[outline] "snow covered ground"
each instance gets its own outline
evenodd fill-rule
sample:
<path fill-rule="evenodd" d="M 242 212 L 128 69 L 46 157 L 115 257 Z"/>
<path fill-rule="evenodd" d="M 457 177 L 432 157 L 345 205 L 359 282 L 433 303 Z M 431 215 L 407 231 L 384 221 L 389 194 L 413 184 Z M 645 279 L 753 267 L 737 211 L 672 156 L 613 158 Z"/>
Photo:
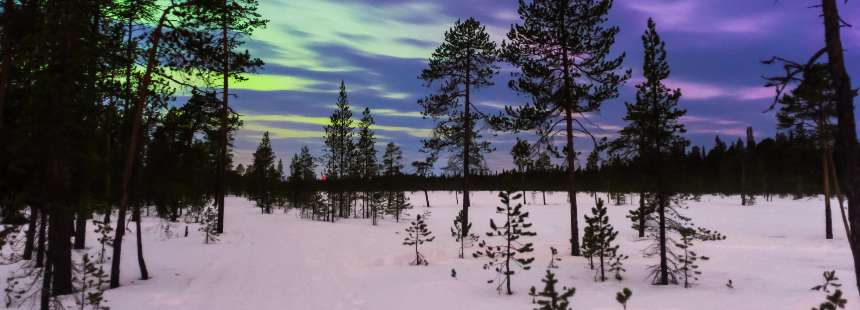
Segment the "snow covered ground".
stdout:
<path fill-rule="evenodd" d="M 457 259 L 458 245 L 450 235 L 450 226 L 458 210 L 453 193 L 431 192 L 432 215 L 428 225 L 438 238 L 422 248 L 430 266 L 409 266 L 413 256 L 411 248 L 401 245 L 403 231 L 409 219 L 396 223 L 388 218 L 375 227 L 367 220 L 352 219 L 329 223 L 299 219 L 296 213 L 263 215 L 249 202 L 241 198 L 227 199 L 226 233 L 217 244 L 204 245 L 201 233 L 191 226 L 189 238 L 180 236 L 185 224 L 172 224 L 179 236 L 166 238 L 160 220 L 145 218 L 145 251 L 152 279 L 140 282 L 137 271 L 133 234 L 126 237 L 123 261 L 123 287 L 107 292 L 108 305 L 113 309 L 533 309 L 528 292 L 529 286 L 540 288 L 550 256 L 549 246 L 554 246 L 563 254 L 559 269 L 554 269 L 562 285 L 576 287 L 573 309 L 622 309 L 614 299 L 615 293 L 626 286 L 634 291 L 627 309 L 809 309 L 822 301 L 824 295 L 809 288 L 821 282 L 823 270 L 836 270 L 847 296 L 849 309 L 860 309 L 848 250 L 840 218 L 834 217 L 835 240 L 823 239 L 823 207 L 820 199 L 806 200 L 777 199 L 742 208 L 737 197 L 705 197 L 699 202 L 689 202 L 689 209 L 682 211 L 702 227 L 715 229 L 728 236 L 725 241 L 697 243 L 698 252 L 712 259 L 700 263 L 702 275 L 697 285 L 688 289 L 678 286 L 650 286 L 646 266 L 657 263 L 657 258 L 643 258 L 641 252 L 651 241 L 638 239 L 625 215 L 633 206 L 609 206 L 610 221 L 620 232 L 621 251 L 630 256 L 624 281 L 595 282 L 585 259 L 568 256 L 569 216 L 565 193 L 548 194 L 546 206 L 529 194 L 527 207 L 538 236 L 534 237 L 536 260 L 531 271 L 518 271 L 512 280 L 514 296 L 497 295 L 494 285 L 485 283 L 496 276 L 482 267 L 483 259 Z M 470 213 L 474 231 L 483 235 L 498 203 L 497 192 L 475 192 Z M 585 193 L 578 197 L 581 227 L 585 224 L 581 216 L 590 212 L 595 200 Z M 413 215 L 425 211 L 423 193 L 412 194 Z M 733 290 L 725 285 L 730 278 L 734 284 Z M 95 245 L 95 235 L 91 235 L 88 244 Z M 457 279 L 451 278 L 451 269 L 456 269 Z"/>

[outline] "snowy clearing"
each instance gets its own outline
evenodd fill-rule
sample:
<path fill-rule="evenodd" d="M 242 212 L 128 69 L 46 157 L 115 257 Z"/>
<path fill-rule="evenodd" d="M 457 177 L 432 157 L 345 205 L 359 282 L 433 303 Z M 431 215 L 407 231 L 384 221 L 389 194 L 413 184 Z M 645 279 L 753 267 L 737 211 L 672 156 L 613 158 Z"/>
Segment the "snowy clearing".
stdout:
<path fill-rule="evenodd" d="M 687 290 L 681 286 L 650 286 L 646 266 L 657 263 L 657 257 L 643 258 L 641 253 L 651 240 L 639 240 L 624 215 L 634 206 L 608 206 L 611 223 L 618 229 L 621 252 L 630 256 L 624 281 L 595 282 L 584 258 L 568 256 L 569 216 L 565 193 L 547 193 L 548 206 L 541 205 L 540 194 L 528 194 L 530 219 L 534 224 L 535 261 L 530 271 L 520 271 L 512 278 L 514 296 L 499 295 L 487 280 L 495 278 L 494 272 L 482 269 L 483 259 L 457 259 L 458 244 L 450 235 L 451 224 L 459 209 L 452 192 L 431 192 L 432 214 L 429 224 L 437 240 L 422 247 L 430 266 L 411 266 L 412 249 L 401 244 L 405 228 L 412 216 L 397 223 L 387 218 L 374 228 L 368 220 L 352 219 L 331 223 L 300 219 L 295 212 L 264 215 L 247 199 L 232 197 L 227 200 L 226 233 L 217 244 L 204 245 L 201 233 L 192 225 L 187 239 L 181 236 L 186 224 L 172 223 L 177 236 L 166 238 L 161 221 L 152 217 L 144 220 L 145 254 L 153 279 L 138 281 L 134 237 L 127 233 L 123 261 L 123 287 L 106 293 L 111 309 L 534 309 L 527 291 L 532 285 L 540 289 L 552 246 L 558 248 L 563 260 L 555 271 L 562 286 L 577 287 L 572 304 L 574 309 L 621 309 L 614 294 L 626 286 L 634 291 L 627 309 L 808 309 L 823 301 L 824 295 L 809 289 L 822 281 L 821 272 L 835 269 L 841 280 L 850 309 L 860 309 L 854 282 L 850 254 L 840 220 L 834 219 L 835 240 L 823 239 L 823 207 L 820 199 L 759 201 L 754 207 L 740 207 L 739 198 L 707 196 L 682 211 L 698 225 L 720 231 L 729 238 L 723 241 L 695 243 L 700 254 L 712 258 L 699 264 L 703 273 L 697 285 Z M 470 213 L 474 231 L 483 235 L 498 203 L 497 192 L 476 192 Z M 595 201 L 587 194 L 579 194 L 580 227 L 585 226 L 581 215 L 589 213 Z M 408 212 L 414 216 L 425 210 L 423 193 L 413 193 L 411 202 L 416 207 Z M 90 232 L 87 245 L 96 247 L 95 236 Z M 725 285 L 730 278 L 735 288 L 731 289 Z M 451 269 L 456 269 L 457 279 L 451 278 Z M 0 267 L 3 274 L 14 266 Z"/>

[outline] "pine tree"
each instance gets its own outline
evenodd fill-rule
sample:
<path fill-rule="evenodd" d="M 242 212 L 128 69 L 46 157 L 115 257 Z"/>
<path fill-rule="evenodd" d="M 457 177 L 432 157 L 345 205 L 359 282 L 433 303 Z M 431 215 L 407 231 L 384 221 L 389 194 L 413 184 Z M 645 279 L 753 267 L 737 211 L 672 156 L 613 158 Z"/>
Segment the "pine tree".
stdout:
<path fill-rule="evenodd" d="M 538 134 L 540 144 L 551 144 L 554 137 L 563 129 L 566 140 L 565 150 L 570 207 L 571 239 L 571 255 L 576 256 L 580 255 L 579 233 L 576 196 L 575 173 L 576 152 L 574 146 L 574 132 L 589 132 L 581 120 L 574 118 L 583 113 L 598 111 L 604 101 L 618 96 L 618 88 L 629 78 L 630 72 L 618 73 L 624 58 L 624 54 L 612 59 L 609 54 L 619 28 L 606 26 L 607 16 L 613 4 L 612 0 L 535 0 L 519 2 L 520 24 L 513 25 L 508 35 L 508 41 L 502 47 L 504 58 L 521 70 L 514 73 L 509 85 L 513 90 L 531 96 L 532 101 L 524 105 L 506 108 L 507 116 L 492 120 L 496 128 L 510 130 L 533 130 Z"/>
<path fill-rule="evenodd" d="M 492 79 L 498 72 L 497 59 L 498 53 L 496 45 L 491 39 L 484 26 L 473 17 L 464 21 L 458 20 L 453 27 L 445 32 L 443 43 L 434 51 L 429 60 L 428 68 L 424 69 L 419 77 L 428 88 L 438 83 L 439 87 L 435 93 L 418 101 L 424 116 L 430 117 L 437 122 L 433 137 L 425 143 L 425 148 L 438 151 L 444 149 L 457 153 L 462 160 L 463 194 L 463 228 L 469 223 L 470 189 L 470 176 L 474 163 L 472 154 L 490 150 L 488 144 L 475 142 L 480 138 L 474 135 L 477 128 L 475 122 L 479 119 L 479 115 L 471 110 L 478 110 L 471 101 L 471 91 L 493 85 Z"/>
<path fill-rule="evenodd" d="M 374 120 L 368 107 L 362 112 L 362 117 L 358 124 L 358 140 L 355 147 L 354 164 L 357 177 L 366 181 L 372 179 L 378 175 L 379 166 L 377 158 L 377 153 L 375 148 L 376 140 L 375 135 L 371 128 L 374 124 Z M 373 198 L 372 192 L 364 192 L 362 196 L 362 202 L 364 210 L 364 216 L 369 218 L 370 208 L 369 204 Z"/>
<path fill-rule="evenodd" d="M 277 176 L 274 164 L 275 156 L 270 143 L 269 132 L 265 132 L 259 145 L 253 155 L 253 162 L 251 168 L 253 187 L 251 197 L 261 209 L 262 213 L 272 213 L 272 187 Z"/>
<path fill-rule="evenodd" d="M 326 158 L 325 174 L 328 180 L 336 181 L 350 177 L 352 158 L 355 146 L 353 142 L 354 130 L 354 123 L 348 99 L 345 83 L 341 81 L 338 98 L 335 110 L 330 117 L 329 125 L 325 126 L 325 132 L 324 141 L 326 149 L 325 160 Z M 345 217 L 349 203 L 346 193 L 340 191 L 328 194 L 332 197 L 332 208 L 327 212 L 327 219 L 333 222 L 336 216 Z"/>
<path fill-rule="evenodd" d="M 413 161 L 411 165 L 412 165 L 415 170 L 415 175 L 423 177 L 428 178 L 433 176 L 433 167 L 438 158 L 436 153 L 431 151 L 429 155 L 422 161 Z M 425 186 L 424 192 L 426 207 L 431 207 L 429 199 L 428 191 Z"/>
<path fill-rule="evenodd" d="M 108 281 L 108 276 L 101 264 L 92 260 L 89 254 L 85 253 L 82 257 L 81 265 L 82 273 L 80 280 L 80 289 L 79 287 L 80 298 L 78 302 L 82 309 L 89 305 L 89 309 L 98 310 L 109 310 L 109 307 L 103 306 L 107 301 L 104 295 Z"/>
<path fill-rule="evenodd" d="M 218 212 L 216 206 L 209 205 L 202 210 L 200 226 L 199 230 L 204 233 L 204 242 L 205 244 L 218 242 L 217 222 L 218 216 Z"/>
<path fill-rule="evenodd" d="M 389 177 L 401 175 L 403 166 L 401 162 L 402 160 L 402 152 L 399 147 L 394 142 L 389 142 L 386 147 L 383 157 L 383 175 Z M 394 215 L 397 222 L 399 221 L 402 210 L 412 207 L 408 203 L 404 193 L 396 191 L 388 191 L 386 194 L 386 208 L 390 214 Z"/>
<path fill-rule="evenodd" d="M 779 128 L 785 130 L 806 131 L 809 136 L 816 137 L 816 144 L 821 155 L 821 169 L 823 180 L 822 186 L 823 190 L 825 207 L 825 239 L 833 239 L 832 224 L 832 213 L 830 204 L 832 175 L 831 170 L 833 155 L 833 140 L 836 129 L 833 124 L 836 117 L 835 89 L 834 82 L 830 77 L 826 64 L 816 64 L 804 71 L 801 83 L 789 94 L 784 95 L 778 102 L 780 106 L 777 116 Z"/>
<path fill-rule="evenodd" d="M 243 38 L 248 38 L 257 30 L 265 27 L 268 21 L 262 18 L 258 11 L 258 2 L 254 0 L 224 0 L 222 5 L 215 4 L 216 10 L 204 10 L 205 14 L 199 14 L 204 16 L 212 14 L 209 18 L 214 23 L 220 22 L 221 34 L 219 45 L 220 51 L 214 53 L 211 67 L 212 71 L 221 73 L 222 91 L 218 136 L 216 164 L 216 176 L 214 192 L 217 209 L 217 216 L 216 233 L 223 233 L 224 227 L 224 200 L 226 193 L 226 173 L 230 164 L 231 156 L 229 150 L 232 146 L 232 133 L 238 128 L 238 124 L 232 119 L 238 116 L 229 106 L 229 79 L 243 81 L 248 78 L 243 74 L 255 71 L 263 66 L 263 61 L 250 55 L 247 50 L 243 52 L 235 52 L 244 43 Z M 280 168 L 281 176 L 284 171 Z"/>
<path fill-rule="evenodd" d="M 553 167 L 550 155 L 550 150 L 546 150 L 538 153 L 537 157 L 533 164 L 533 168 L 535 172 L 542 174 L 548 174 Z M 542 190 L 541 192 L 544 206 L 546 203 L 546 192 Z"/>
<path fill-rule="evenodd" d="M 425 243 L 432 242 L 435 238 L 430 230 L 429 230 L 425 221 L 429 216 L 429 211 L 422 215 L 418 215 L 415 220 L 410 223 L 406 230 L 407 236 L 404 240 L 403 244 L 409 246 L 414 246 L 415 252 L 415 259 L 411 264 L 416 266 L 421 265 L 428 265 L 428 261 L 424 257 L 419 250 L 419 246 Z"/>
<path fill-rule="evenodd" d="M 677 107 L 681 94 L 680 90 L 667 88 L 662 82 L 669 77 L 670 70 L 666 58 L 665 44 L 658 35 L 654 21 L 649 19 L 647 29 L 642 37 L 645 53 L 643 68 L 645 80 L 636 86 L 637 90 L 636 102 L 632 104 L 626 102 L 627 114 L 624 119 L 629 123 L 621 131 L 619 138 L 611 143 L 610 152 L 618 156 L 632 158 L 638 163 L 642 164 L 643 173 L 650 176 L 654 179 L 646 191 L 655 193 L 651 209 L 658 213 L 657 226 L 657 252 L 660 258 L 658 273 L 655 277 L 655 284 L 665 285 L 678 282 L 670 274 L 668 247 L 672 245 L 667 230 L 667 216 L 678 215 L 676 210 L 666 210 L 672 208 L 671 180 L 673 173 L 677 173 L 677 169 L 668 160 L 678 149 L 682 149 L 690 143 L 680 135 L 687 131 L 678 119 L 687 112 Z M 643 216 L 647 211 L 642 207 L 637 217 Z"/>
<path fill-rule="evenodd" d="M 525 186 L 526 174 L 527 170 L 532 166 L 531 151 L 531 147 L 527 141 L 517 138 L 517 141 L 512 148 L 511 153 L 517 171 L 520 175 L 523 186 Z M 523 199 L 523 204 L 527 204 L 526 197 L 526 193 L 524 189 L 522 193 Z"/>
<path fill-rule="evenodd" d="M 489 220 L 491 231 L 487 233 L 487 237 L 502 239 L 498 244 L 487 244 L 484 239 L 478 244 L 481 249 L 472 255 L 476 258 L 485 256 L 489 261 L 482 266 L 486 270 L 493 268 L 497 275 L 496 279 L 488 281 L 488 283 L 498 282 L 497 290 L 500 293 L 505 292 L 509 295 L 513 294 L 511 287 L 511 276 L 515 274 L 514 268 L 518 267 L 524 270 L 529 270 L 534 258 L 525 256 L 533 251 L 532 243 L 519 240 L 524 237 L 536 236 L 534 232 L 528 230 L 533 224 L 526 222 L 529 212 L 522 212 L 522 204 L 512 205 L 510 201 L 520 199 L 519 195 L 503 190 L 499 195 L 502 206 L 496 208 L 497 214 L 503 215 L 504 222 L 503 226 L 498 226 L 493 219 Z"/>
<path fill-rule="evenodd" d="M 539 293 L 536 292 L 535 287 L 531 287 L 530 294 L 533 298 L 533 303 L 536 303 L 539 307 L 534 310 L 567 310 L 571 309 L 569 299 L 572 298 L 575 293 L 576 289 L 572 288 L 562 287 L 561 292 L 556 291 L 555 287 L 558 281 L 550 270 L 546 270 L 546 276 L 541 280 L 544 284 L 544 289 Z"/>
<path fill-rule="evenodd" d="M 471 231 L 472 222 L 469 222 L 466 227 L 463 227 L 462 214 L 462 210 L 460 210 L 454 220 L 451 229 L 451 233 L 455 240 L 460 243 L 460 247 L 458 257 L 462 259 L 465 257 L 465 249 L 471 247 L 479 241 L 479 236 Z"/>
<path fill-rule="evenodd" d="M 618 253 L 619 245 L 613 243 L 618 234 L 609 222 L 607 214 L 607 210 L 602 199 L 598 198 L 596 202 L 596 206 L 591 209 L 592 217 L 584 216 L 587 224 L 583 241 L 583 255 L 589 257 L 589 260 L 596 258 L 598 262 L 595 280 L 600 282 L 607 280 L 606 271 L 617 271 L 616 276 L 620 276 L 620 271 L 624 269 L 620 265 L 624 256 Z M 620 264 L 613 270 L 608 270 L 613 263 Z M 594 263 L 591 268 L 594 269 Z"/>

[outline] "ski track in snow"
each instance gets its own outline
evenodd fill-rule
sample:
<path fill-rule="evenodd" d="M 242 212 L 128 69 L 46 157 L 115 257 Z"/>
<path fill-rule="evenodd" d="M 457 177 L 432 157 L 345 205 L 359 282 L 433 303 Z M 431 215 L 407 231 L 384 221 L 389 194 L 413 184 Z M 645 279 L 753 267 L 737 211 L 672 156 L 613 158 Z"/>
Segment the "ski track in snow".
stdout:
<path fill-rule="evenodd" d="M 160 219 L 144 218 L 144 249 L 152 280 L 138 281 L 134 233 L 126 234 L 123 252 L 122 287 L 106 293 L 111 309 L 411 309 L 534 309 L 527 291 L 533 285 L 539 290 L 549 259 L 549 246 L 558 248 L 563 260 L 555 271 L 561 285 L 578 288 L 572 300 L 573 309 L 620 309 L 613 296 L 625 286 L 634 290 L 627 309 L 809 309 L 824 300 L 824 295 L 808 289 L 821 282 L 824 270 L 837 270 L 850 309 L 860 309 L 850 256 L 838 212 L 834 207 L 834 240 L 823 239 L 823 204 L 820 199 L 776 199 L 771 203 L 759 198 L 756 206 L 740 207 L 739 198 L 706 196 L 700 201 L 690 201 L 683 213 L 700 226 L 718 230 L 729 238 L 723 241 L 696 243 L 697 252 L 712 259 L 698 263 L 702 272 L 699 283 L 687 290 L 680 286 L 650 286 L 646 267 L 657 263 L 657 257 L 643 258 L 641 252 L 651 242 L 638 239 L 625 215 L 634 205 L 608 206 L 611 223 L 618 229 L 621 252 L 628 255 L 624 281 L 595 282 L 584 258 L 569 256 L 569 212 L 565 193 L 548 193 L 548 206 L 541 205 L 540 194 L 528 194 L 530 218 L 538 235 L 529 240 L 535 242 L 534 262 L 530 271 L 517 270 L 512 281 L 515 296 L 498 295 L 493 284 L 485 283 L 496 275 L 481 268 L 484 260 L 471 258 L 468 248 L 466 259 L 457 259 L 458 244 L 450 237 L 450 226 L 459 209 L 450 192 L 431 193 L 432 214 L 428 223 L 437 240 L 421 247 L 430 266 L 409 266 L 414 256 L 411 248 L 402 245 L 403 231 L 413 215 L 425 211 L 423 192 L 411 194 L 414 209 L 399 224 L 388 218 L 375 227 L 364 219 L 345 219 L 333 224 L 300 219 L 294 211 L 264 215 L 244 198 L 230 197 L 227 201 L 225 233 L 216 244 L 205 245 L 195 225 L 189 225 L 189 237 L 164 238 Z M 497 192 L 475 192 L 470 214 L 474 232 L 483 235 L 498 203 Z M 578 196 L 580 230 L 585 226 L 583 214 L 589 214 L 595 199 L 584 193 Z M 96 238 L 89 226 L 88 246 L 95 246 Z M 187 224 L 173 223 L 173 230 L 181 234 Z M 734 290 L 724 286 L 729 279 L 734 280 Z M 12 266 L 2 266 L 0 270 L 4 275 Z M 457 280 L 450 276 L 452 267 L 457 273 Z"/>

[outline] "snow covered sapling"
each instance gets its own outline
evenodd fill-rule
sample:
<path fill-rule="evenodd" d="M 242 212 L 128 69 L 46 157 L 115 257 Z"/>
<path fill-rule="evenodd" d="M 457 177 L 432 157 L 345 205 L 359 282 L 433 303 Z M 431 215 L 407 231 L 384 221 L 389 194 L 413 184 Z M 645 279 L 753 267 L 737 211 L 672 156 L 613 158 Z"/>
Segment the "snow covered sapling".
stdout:
<path fill-rule="evenodd" d="M 463 223 L 462 218 L 463 212 L 464 211 L 460 210 L 454 220 L 453 225 L 451 228 L 451 234 L 460 245 L 459 258 L 464 258 L 465 248 L 471 247 L 479 241 L 479 236 L 471 232 L 471 227 L 472 225 L 470 221 L 466 227 L 462 227 Z M 467 237 L 462 237 L 465 235 Z"/>
<path fill-rule="evenodd" d="M 100 248 L 97 260 L 98 264 L 103 264 L 106 260 L 106 246 L 112 246 L 113 242 L 112 234 L 113 228 L 109 224 L 102 221 L 96 220 L 92 220 L 95 227 L 94 231 L 98 236 L 97 240 L 100 244 Z"/>
<path fill-rule="evenodd" d="M 609 266 L 608 271 L 614 274 L 614 278 L 619 281 L 623 280 L 622 274 L 627 271 L 623 266 L 623 261 L 629 258 L 629 256 L 622 254 L 616 252 L 614 256 L 610 258 L 610 262 Z"/>
<path fill-rule="evenodd" d="M 217 208 L 213 205 L 209 205 L 202 210 L 200 226 L 199 230 L 205 234 L 204 243 L 214 243 L 218 241 L 217 228 Z"/>
<path fill-rule="evenodd" d="M 547 270 L 545 278 L 541 280 L 545 285 L 543 291 L 537 294 L 534 286 L 531 287 L 529 295 L 533 297 L 533 302 L 540 306 L 534 310 L 570 310 L 570 303 L 569 299 L 575 294 L 575 288 L 562 287 L 561 292 L 556 291 L 555 285 L 559 282 L 551 271 Z"/>
<path fill-rule="evenodd" d="M 677 256 L 680 274 L 683 278 L 685 288 L 689 288 L 702 272 L 698 270 L 699 267 L 696 262 L 700 260 L 708 260 L 709 258 L 705 256 L 699 256 L 692 249 L 693 244 L 692 242 L 695 237 L 695 234 L 692 229 L 680 230 L 681 237 L 681 241 L 676 243 L 676 247 L 682 251 L 681 255 Z"/>
<path fill-rule="evenodd" d="M 609 222 L 607 211 L 603 200 L 598 198 L 596 202 L 596 206 L 591 209 L 592 215 L 584 217 L 587 223 L 583 240 L 583 253 L 588 256 L 591 262 L 596 259 L 598 263 L 595 278 L 596 281 L 606 281 L 606 270 L 612 268 L 616 273 L 616 278 L 620 278 L 620 273 L 624 270 L 621 266 L 622 260 L 627 257 L 618 253 L 619 245 L 613 245 L 614 241 L 618 234 Z M 616 267 L 609 266 L 611 262 Z M 592 264 L 592 270 L 594 265 Z"/>
<path fill-rule="evenodd" d="M 418 215 L 415 220 L 411 222 L 410 226 L 406 228 L 407 235 L 402 244 L 409 246 L 414 246 L 415 254 L 415 260 L 410 264 L 417 265 L 427 265 L 428 262 L 419 251 L 419 246 L 426 242 L 431 242 L 436 238 L 428 228 L 424 220 L 427 215 L 430 213 L 426 211 L 423 218 L 422 215 Z"/>
<path fill-rule="evenodd" d="M 838 281 L 838 277 L 836 277 L 835 270 L 833 271 L 825 271 L 823 275 L 825 282 L 812 288 L 812 290 L 819 291 L 827 293 L 826 300 L 817 307 L 811 308 L 814 310 L 829 310 L 844 309 L 848 300 L 843 298 L 843 292 L 838 288 L 842 286 Z M 835 288 L 831 294 L 830 287 Z"/>
<path fill-rule="evenodd" d="M 558 267 L 559 266 L 555 263 L 561 261 L 561 257 L 558 257 L 558 252 L 556 248 L 554 247 L 550 247 L 551 253 L 551 257 L 550 262 L 548 266 L 548 268 L 553 269 L 557 269 Z"/>
<path fill-rule="evenodd" d="M 624 310 L 628 309 L 627 308 L 627 304 L 629 300 L 632 295 L 632 291 L 628 288 L 625 287 L 622 291 L 617 292 L 616 297 L 616 301 L 621 304 Z"/>
<path fill-rule="evenodd" d="M 501 242 L 494 245 L 488 245 L 485 240 L 478 243 L 480 250 L 473 254 L 474 258 L 485 257 L 489 260 L 482 268 L 487 269 L 493 268 L 497 274 L 497 279 L 488 281 L 488 283 L 498 282 L 497 290 L 500 294 L 504 289 L 507 295 L 512 295 L 510 279 L 515 272 L 512 268 L 520 267 L 524 270 L 529 270 L 534 258 L 524 256 L 533 251 L 533 243 L 520 241 L 521 237 L 536 236 L 534 232 L 528 231 L 532 224 L 526 222 L 529 212 L 522 212 L 522 204 L 511 205 L 511 201 L 519 199 L 519 194 L 513 194 L 504 191 L 499 193 L 502 206 L 497 207 L 497 213 L 504 215 L 505 223 L 500 227 L 491 218 L 490 223 L 491 231 L 486 235 L 491 238 L 500 238 Z"/>
<path fill-rule="evenodd" d="M 106 310 L 110 307 L 102 306 L 106 301 L 104 294 L 108 281 L 108 276 L 101 265 L 91 259 L 87 253 L 82 256 L 82 269 L 83 273 L 81 277 L 80 296 L 79 304 L 83 310 L 89 305 L 89 309 L 98 310 Z"/>

